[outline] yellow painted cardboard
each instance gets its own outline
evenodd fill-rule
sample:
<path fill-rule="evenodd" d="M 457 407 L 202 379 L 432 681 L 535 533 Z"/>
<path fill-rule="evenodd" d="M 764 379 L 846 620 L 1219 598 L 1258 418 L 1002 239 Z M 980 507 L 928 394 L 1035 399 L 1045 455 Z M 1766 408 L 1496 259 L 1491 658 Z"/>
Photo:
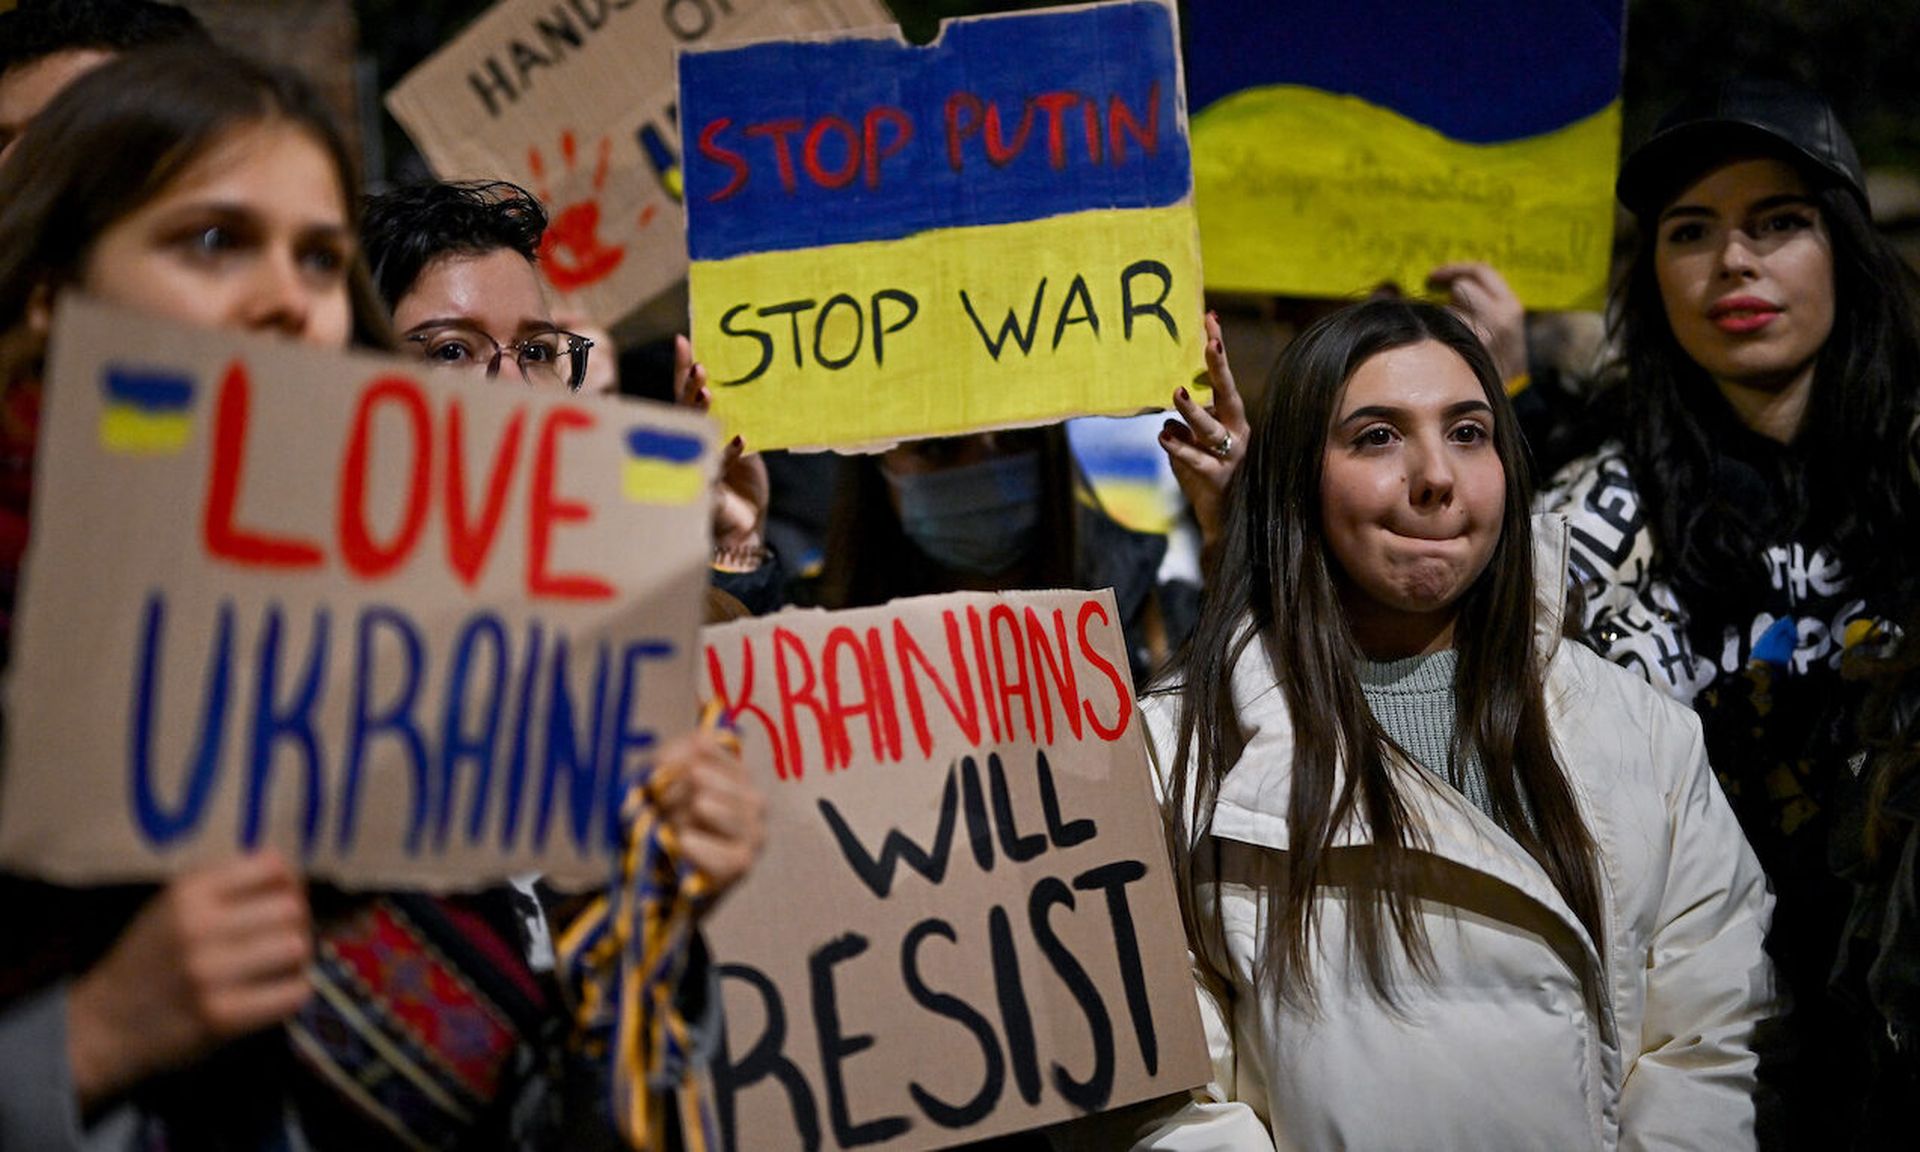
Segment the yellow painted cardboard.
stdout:
<path fill-rule="evenodd" d="M 1359 98 L 1292 86 L 1243 91 L 1209 107 L 1192 122 L 1196 194 L 1209 288 L 1303 296 L 1361 296 L 1388 279 L 1408 291 L 1421 291 L 1431 270 L 1450 261 L 1485 261 L 1498 269 L 1529 308 L 1601 310 L 1612 240 L 1614 162 L 1620 143 L 1619 102 L 1567 128 L 1529 139 L 1486 145 L 1463 143 Z"/>
<path fill-rule="evenodd" d="M 693 265 L 694 344 L 713 381 L 713 414 L 752 449 L 859 445 L 1045 422 L 1076 415 L 1126 413 L 1168 406 L 1174 388 L 1190 385 L 1205 354 L 1198 244 L 1190 204 L 1159 209 L 1091 212 L 1015 224 L 932 231 L 900 240 L 751 255 Z M 805 310 L 762 312 L 810 300 Z"/>

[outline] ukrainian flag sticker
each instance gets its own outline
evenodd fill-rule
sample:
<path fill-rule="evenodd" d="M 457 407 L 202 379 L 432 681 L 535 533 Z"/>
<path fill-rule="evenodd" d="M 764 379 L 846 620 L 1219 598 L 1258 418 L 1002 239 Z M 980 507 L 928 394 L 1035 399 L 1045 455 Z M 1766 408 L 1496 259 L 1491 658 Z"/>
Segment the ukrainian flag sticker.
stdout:
<path fill-rule="evenodd" d="M 184 448 L 192 436 L 195 381 L 186 374 L 109 365 L 103 370 L 102 383 L 105 401 L 100 422 L 101 446 L 117 453 L 142 455 L 173 454 Z"/>
<path fill-rule="evenodd" d="M 636 427 L 627 432 L 622 484 L 624 497 L 632 503 L 684 505 L 700 499 L 706 490 L 706 477 L 699 463 L 703 442 L 695 435 L 648 427 Z"/>

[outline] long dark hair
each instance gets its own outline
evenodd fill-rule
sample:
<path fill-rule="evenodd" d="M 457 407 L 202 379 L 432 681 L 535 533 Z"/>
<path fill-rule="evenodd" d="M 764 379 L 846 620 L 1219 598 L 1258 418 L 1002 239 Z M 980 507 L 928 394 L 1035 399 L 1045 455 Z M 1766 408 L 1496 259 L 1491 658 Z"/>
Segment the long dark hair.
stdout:
<path fill-rule="evenodd" d="M 248 123 L 277 120 L 302 128 L 326 151 L 339 177 L 348 223 L 358 228 L 360 183 L 352 157 L 332 118 L 311 87 L 295 75 L 201 43 L 138 49 L 107 63 L 71 84 L 32 122 L 0 173 L 0 332 L 22 323 L 35 289 L 76 284 L 97 240 L 108 228 L 152 199 L 231 130 Z M 356 258 L 348 279 L 355 343 L 379 348 L 391 345 L 390 328 L 361 262 Z"/>
<path fill-rule="evenodd" d="M 1911 559 L 1916 496 L 1907 480 L 1902 435 L 1913 419 L 1920 390 L 1920 316 L 1915 274 L 1872 225 L 1864 206 L 1848 189 L 1805 171 L 1832 241 L 1835 326 L 1818 355 L 1804 420 L 1791 454 L 1780 454 L 1765 481 L 1777 496 L 1759 509 L 1730 480 L 1724 440 L 1738 419 L 1705 371 L 1682 350 L 1669 325 L 1655 274 L 1656 221 L 1644 219 L 1631 269 L 1614 304 L 1613 335 L 1622 352 L 1597 425 L 1619 436 L 1654 540 L 1656 568 L 1688 607 L 1694 642 L 1716 652 L 1726 628 L 1761 611 L 1772 584 L 1764 552 L 1768 545 L 1810 531 L 1839 558 L 1852 588 L 1872 605 L 1890 595 Z"/>
<path fill-rule="evenodd" d="M 1356 665 L 1362 657 L 1342 603 L 1321 520 L 1321 477 L 1328 430 L 1344 385 L 1362 364 L 1382 352 L 1431 340 L 1451 348 L 1470 366 L 1494 410 L 1494 443 L 1505 472 L 1505 519 L 1492 558 L 1457 605 L 1454 763 L 1477 759 L 1486 772 L 1495 817 L 1543 867 L 1597 944 L 1603 938 L 1596 853 L 1570 784 L 1554 752 L 1542 693 L 1543 669 L 1534 641 L 1535 601 L 1528 475 L 1515 417 L 1490 355 L 1453 313 L 1424 303 L 1382 299 L 1337 312 L 1306 329 L 1284 352 L 1265 391 L 1248 454 L 1231 492 L 1217 580 L 1178 667 L 1182 709 L 1168 810 L 1182 815 L 1176 831 L 1183 894 L 1192 892 L 1192 849 L 1202 838 L 1219 786 L 1239 750 L 1230 674 L 1249 644 L 1265 643 L 1291 718 L 1294 745 L 1285 867 L 1273 871 L 1279 910 L 1268 918 L 1260 972 L 1282 996 L 1311 999 L 1315 892 L 1329 877 L 1333 836 L 1351 819 L 1362 821 L 1373 843 L 1362 877 L 1350 890 L 1348 928 L 1372 990 L 1390 1003 L 1389 925 L 1418 970 L 1430 970 L 1431 954 L 1416 904 L 1414 852 L 1424 841 L 1387 759 L 1391 742 L 1365 701 Z"/>

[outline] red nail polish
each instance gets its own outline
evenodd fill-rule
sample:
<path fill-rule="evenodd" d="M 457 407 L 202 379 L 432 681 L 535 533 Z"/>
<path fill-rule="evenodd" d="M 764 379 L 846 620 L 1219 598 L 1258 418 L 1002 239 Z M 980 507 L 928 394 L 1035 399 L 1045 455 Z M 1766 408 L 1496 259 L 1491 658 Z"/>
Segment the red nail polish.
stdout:
<path fill-rule="evenodd" d="M 1189 391 L 1185 386 L 1180 386 L 1177 391 L 1178 398 L 1183 401 L 1187 401 L 1191 399 Z"/>

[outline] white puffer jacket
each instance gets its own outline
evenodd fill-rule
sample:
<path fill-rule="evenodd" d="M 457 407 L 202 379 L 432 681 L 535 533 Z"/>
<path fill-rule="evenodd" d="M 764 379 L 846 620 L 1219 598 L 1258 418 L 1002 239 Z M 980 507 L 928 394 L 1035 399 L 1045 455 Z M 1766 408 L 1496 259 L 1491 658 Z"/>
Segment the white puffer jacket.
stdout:
<path fill-rule="evenodd" d="M 1246 748 L 1222 784 L 1211 817 L 1212 845 L 1196 851 L 1196 903 L 1209 938 L 1194 966 L 1215 1076 L 1190 1102 L 1117 1118 L 1066 1142 L 1159 1149 L 1554 1149 L 1734 1149 L 1754 1146 L 1752 1028 L 1776 1009 L 1771 968 L 1761 947 L 1772 904 L 1760 869 L 1708 768 L 1695 716 L 1630 673 L 1558 637 L 1567 540 L 1559 517 L 1536 520 L 1543 594 L 1535 636 L 1548 656 L 1546 692 L 1551 728 L 1601 860 L 1606 949 L 1603 956 L 1541 868 L 1490 819 L 1444 782 L 1403 761 L 1403 798 L 1432 841 L 1420 868 L 1421 906 L 1437 970 L 1425 981 L 1397 960 L 1398 1015 L 1371 994 L 1349 947 L 1338 877 L 1358 873 L 1339 856 L 1369 851 L 1363 826 L 1340 830 L 1331 884 L 1319 888 L 1315 1011 L 1255 993 L 1254 966 L 1272 897 L 1260 867 L 1287 851 L 1292 725 L 1263 644 L 1251 644 L 1233 672 L 1232 691 Z M 1158 696 L 1144 706 L 1160 765 L 1171 766 L 1178 699 Z"/>

